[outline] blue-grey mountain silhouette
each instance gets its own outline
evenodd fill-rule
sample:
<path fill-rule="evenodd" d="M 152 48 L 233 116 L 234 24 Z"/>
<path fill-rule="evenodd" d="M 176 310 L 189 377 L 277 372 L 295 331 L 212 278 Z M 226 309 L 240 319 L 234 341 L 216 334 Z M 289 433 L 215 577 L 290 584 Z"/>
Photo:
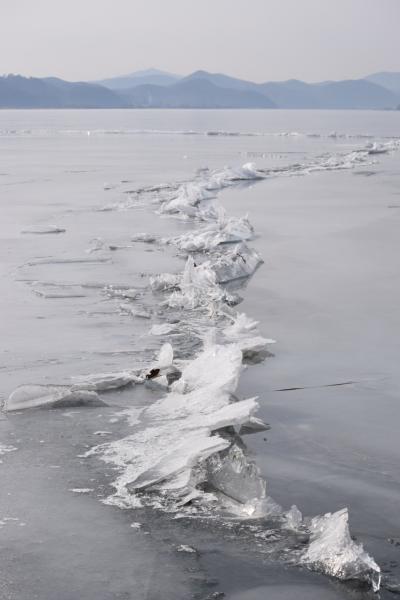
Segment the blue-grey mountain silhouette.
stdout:
<path fill-rule="evenodd" d="M 378 72 L 373 74 L 366 77 L 366 79 L 373 82 L 391 91 L 400 96 L 400 72 Z"/>
<path fill-rule="evenodd" d="M 116 108 L 124 106 L 124 100 L 112 91 L 101 86 L 83 82 L 73 83 L 50 77 L 42 79 L 34 78 L 28 78 L 17 75 L 0 76 L 0 108 Z"/>
<path fill-rule="evenodd" d="M 94 82 L 113 90 L 125 90 L 136 86 L 149 84 L 152 85 L 159 85 L 163 86 L 172 84 L 178 81 L 182 77 L 156 69 L 149 69 L 147 70 L 139 71 L 126 75 L 104 79 L 96 82 Z"/>
<path fill-rule="evenodd" d="M 184 108 L 272 108 L 276 106 L 264 94 L 251 90 L 242 90 L 219 87 L 207 79 L 195 78 L 186 78 L 176 83 L 168 86 L 145 85 L 136 87 L 124 92 L 126 99 L 132 106 L 141 107 Z"/>
<path fill-rule="evenodd" d="M 293 79 L 289 81 L 257 83 L 236 78 L 220 73 L 197 71 L 185 77 L 152 69 L 125 76 L 107 79 L 101 83 L 69 82 L 53 77 L 39 79 L 12 75 L 0 77 L 0 108 L 259 108 L 316 109 L 396 109 L 400 103 L 400 73 L 377 73 L 362 79 L 308 83 Z"/>

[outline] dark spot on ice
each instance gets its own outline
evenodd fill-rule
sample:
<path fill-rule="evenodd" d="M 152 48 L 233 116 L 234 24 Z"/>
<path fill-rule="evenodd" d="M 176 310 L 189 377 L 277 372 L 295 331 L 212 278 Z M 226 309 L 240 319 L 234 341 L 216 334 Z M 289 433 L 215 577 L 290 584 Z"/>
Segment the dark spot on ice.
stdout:
<path fill-rule="evenodd" d="M 57 408 L 79 407 L 83 407 L 94 408 L 108 406 L 108 404 L 99 398 L 92 397 L 94 398 L 86 397 L 88 398 L 80 397 L 73 397 L 58 400 L 49 405 L 50 408 L 59 409 Z M 39 406 L 38 409 L 49 408 L 46 406 Z"/>
<path fill-rule="evenodd" d="M 313 386 L 301 386 L 285 388 L 281 388 L 273 390 L 274 391 L 278 392 L 293 391 L 309 389 L 316 389 L 321 388 L 336 387 L 350 385 L 358 383 L 360 383 L 356 381 L 344 381 L 346 382 L 342 382 L 327 384 L 325 384 Z"/>
<path fill-rule="evenodd" d="M 362 170 L 358 171 L 353 171 L 354 176 L 355 175 L 359 175 L 367 177 L 372 176 L 378 174 L 378 171 L 365 170 Z"/>
<path fill-rule="evenodd" d="M 400 539 L 390 538 L 388 538 L 388 542 L 393 545 L 397 547 L 400 546 Z"/>
<path fill-rule="evenodd" d="M 146 379 L 149 380 L 154 378 L 158 376 L 160 372 L 160 369 L 158 368 L 152 368 L 148 374 L 146 374 Z"/>
<path fill-rule="evenodd" d="M 181 378 L 182 374 L 177 368 L 177 370 L 167 373 L 167 377 L 168 385 L 170 385 Z"/>

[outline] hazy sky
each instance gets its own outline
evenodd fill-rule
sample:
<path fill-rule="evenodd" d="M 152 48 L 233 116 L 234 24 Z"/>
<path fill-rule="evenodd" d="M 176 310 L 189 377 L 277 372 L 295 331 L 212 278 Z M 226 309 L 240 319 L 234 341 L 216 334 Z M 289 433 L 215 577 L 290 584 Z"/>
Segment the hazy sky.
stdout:
<path fill-rule="evenodd" d="M 359 77 L 378 70 L 400 70 L 400 0 L 0 0 L 0 73 L 18 73 L 35 76 L 55 75 L 71 80 L 87 80 L 123 74 L 137 70 L 155 67 L 181 74 L 187 74 L 198 69 L 221 72 L 258 81 L 298 78 L 310 81 Z"/>

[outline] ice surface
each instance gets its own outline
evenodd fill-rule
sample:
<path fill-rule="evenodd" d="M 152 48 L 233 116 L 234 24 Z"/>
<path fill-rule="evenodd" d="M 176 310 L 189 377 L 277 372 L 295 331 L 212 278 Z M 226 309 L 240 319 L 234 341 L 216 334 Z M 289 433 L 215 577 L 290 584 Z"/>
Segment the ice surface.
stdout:
<path fill-rule="evenodd" d="M 243 358 L 247 363 L 257 363 L 262 361 L 269 354 L 267 349 L 269 344 L 274 343 L 274 340 L 267 339 L 260 336 L 256 336 L 254 337 L 243 337 L 236 340 L 237 345 L 239 346 L 242 352 Z"/>
<path fill-rule="evenodd" d="M 187 545 L 181 544 L 183 545 L 178 546 L 177 548 L 177 552 L 182 552 L 196 554 L 197 551 L 192 547 Z"/>
<path fill-rule="evenodd" d="M 74 258 L 52 257 L 47 258 L 40 258 L 32 260 L 27 263 L 28 266 L 46 265 L 53 264 L 81 264 L 103 263 L 110 262 L 110 259 L 105 257 L 78 257 Z"/>
<path fill-rule="evenodd" d="M 165 343 L 161 348 L 157 360 L 157 367 L 161 370 L 166 369 L 172 366 L 174 356 L 173 349 L 170 343 Z"/>
<path fill-rule="evenodd" d="M 140 291 L 134 288 L 122 289 L 116 288 L 112 286 L 106 286 L 103 291 L 110 297 L 120 298 L 132 300 L 136 299 L 140 295 Z"/>
<path fill-rule="evenodd" d="M 217 387 L 220 391 L 224 391 L 228 393 L 233 393 L 237 387 L 241 370 L 242 355 L 238 346 L 234 344 L 228 345 L 213 345 L 207 347 L 192 361 L 183 369 L 181 379 L 173 385 L 173 390 L 183 393 L 191 391 L 210 385 Z"/>
<path fill-rule="evenodd" d="M 163 491 L 180 489 L 184 491 L 189 484 L 192 469 L 199 460 L 206 458 L 210 454 L 223 449 L 230 443 L 217 436 L 210 436 L 210 432 L 205 428 L 194 430 L 187 430 L 169 425 L 160 425 L 156 427 L 147 427 L 130 436 L 117 441 L 101 445 L 92 449 L 91 454 L 99 454 L 103 461 L 113 464 L 122 472 L 114 483 L 115 492 L 106 502 L 123 507 L 131 507 L 137 505 L 139 500 L 132 492 L 158 484 Z"/>
<path fill-rule="evenodd" d="M 149 282 L 151 287 L 153 291 L 163 291 L 170 290 L 174 289 L 178 287 L 180 282 L 180 274 L 175 274 L 164 273 L 150 278 Z"/>
<path fill-rule="evenodd" d="M 17 450 L 17 447 L 0 443 L 0 464 L 2 464 L 3 460 L 2 461 L 1 456 L 3 456 L 11 452 L 13 452 Z"/>
<path fill-rule="evenodd" d="M 239 430 L 239 435 L 245 435 L 262 432 L 270 429 L 270 426 L 261 419 L 252 415 L 248 421 L 243 423 Z"/>
<path fill-rule="evenodd" d="M 303 520 L 302 514 L 296 505 L 292 505 L 289 511 L 286 512 L 284 516 L 285 520 L 284 526 L 289 529 L 294 530 L 298 530 L 302 523 L 302 518 Z"/>
<path fill-rule="evenodd" d="M 103 239 L 101 238 L 95 238 L 89 241 L 89 248 L 85 251 L 89 254 L 99 251 L 102 251 L 106 249 L 106 245 Z"/>
<path fill-rule="evenodd" d="M 222 212 L 215 199 L 218 192 L 224 188 L 274 176 L 301 175 L 315 171 L 353 168 L 371 163 L 371 155 L 388 152 L 391 147 L 371 145 L 350 153 L 325 154 L 311 161 L 270 169 L 258 169 L 251 163 L 235 169 L 227 168 L 216 171 L 201 170 L 192 182 L 145 188 L 136 192 L 135 201 L 131 199 L 126 204 L 136 205 L 141 194 L 162 212 L 193 219 L 197 229 L 171 239 L 182 252 L 207 253 L 187 260 L 183 273 L 157 275 L 149 281 L 154 292 L 163 292 L 167 307 L 189 309 L 202 308 L 224 320 L 217 337 L 226 345 L 206 344 L 203 351 L 183 368 L 182 378 L 170 387 L 167 375 L 174 367 L 172 347 L 164 346 L 153 366 L 160 373 L 147 384 L 166 390 L 162 397 L 147 408 L 135 408 L 124 411 L 132 434 L 123 439 L 96 447 L 92 452 L 119 468 L 120 474 L 115 484 L 116 492 L 108 501 L 123 506 L 138 506 L 143 493 L 152 492 L 154 505 L 167 509 L 189 501 L 200 502 L 209 489 L 234 513 L 254 517 L 279 515 L 284 528 L 296 530 L 307 526 L 298 509 L 293 506 L 286 514 L 266 496 L 266 484 L 234 429 L 242 434 L 264 431 L 268 426 L 254 415 L 257 409 L 256 398 L 238 401 L 233 396 L 236 390 L 243 357 L 254 360 L 274 341 L 260 336 L 257 323 L 243 314 L 224 314 L 220 305 L 232 298 L 219 284 L 252 275 L 262 258 L 245 244 L 236 244 L 252 239 L 254 231 L 247 218 L 229 218 Z M 10 411 L 31 406 L 53 406 L 86 401 L 85 391 L 115 389 L 144 379 L 129 371 L 110 373 L 97 373 L 80 377 L 76 386 L 24 386 L 13 393 L 8 401 Z M 328 526 L 316 527 L 326 516 L 313 519 L 311 544 L 304 553 L 304 562 L 309 566 L 339 577 L 352 571 L 354 564 L 349 558 L 360 558 L 357 545 L 341 533 L 342 521 L 335 518 L 335 533 L 327 535 Z M 146 291 L 127 288 L 105 289 L 107 296 L 132 300 L 141 295 L 145 301 Z M 104 262 L 103 258 L 50 258 L 30 264 L 87 263 Z M 190 333 L 197 335 L 201 326 L 206 331 L 208 324 L 202 311 L 188 319 Z M 120 308 L 133 315 L 151 318 L 155 311 L 126 302 Z M 347 565 L 335 570 L 330 561 L 331 554 L 322 552 L 328 539 L 331 548 L 340 546 L 335 562 Z M 151 335 L 168 335 L 175 327 L 168 323 L 157 323 L 150 330 Z M 134 242 L 155 243 L 158 238 L 151 234 L 142 233 L 132 236 Z M 92 250 L 102 250 L 105 244 L 96 242 Z M 283 135 L 310 137 L 293 131 Z M 230 133 L 209 131 L 210 135 L 230 135 Z M 157 321 L 162 317 L 163 305 L 157 313 Z M 360 569 L 362 579 L 367 572 L 368 563 L 365 570 Z M 103 435 L 106 431 L 96 431 L 94 435 Z M 233 322 L 226 326 L 227 317 Z M 203 220 L 201 229 L 196 226 Z"/>
<path fill-rule="evenodd" d="M 60 227 L 54 226 L 34 226 L 26 228 L 25 229 L 21 231 L 21 233 L 26 234 L 56 234 L 63 233 L 67 230 L 65 229 Z"/>
<path fill-rule="evenodd" d="M 258 468 L 254 461 L 250 461 L 239 444 L 233 443 L 226 451 L 210 457 L 207 462 L 207 480 L 210 485 L 230 498 L 245 505 L 249 502 L 256 502 L 261 504 L 266 495 L 266 482 L 261 476 Z"/>
<path fill-rule="evenodd" d="M 387 146 L 373 142 L 374 143 L 367 144 L 366 147 L 367 150 L 370 155 L 377 154 L 382 154 L 386 153 L 390 150 Z"/>
<path fill-rule="evenodd" d="M 257 362 L 263 359 L 267 354 L 267 346 L 275 343 L 275 340 L 262 337 L 259 333 L 258 328 L 258 322 L 251 319 L 244 313 L 237 313 L 235 316 L 227 315 L 228 317 L 233 319 L 233 323 L 224 329 L 223 333 L 229 342 L 234 342 L 238 344 L 242 351 L 243 357 L 246 361 L 253 362 Z"/>
<path fill-rule="evenodd" d="M 22 385 L 12 392 L 6 401 L 4 407 L 4 411 L 12 411 L 38 407 L 47 407 L 52 408 L 74 406 L 100 406 L 105 404 L 99 397 L 96 392 L 92 391 L 73 389 L 68 386 L 42 385 Z"/>
<path fill-rule="evenodd" d="M 229 426 L 238 426 L 248 421 L 257 408 L 255 398 L 233 403 L 231 395 L 236 389 L 241 368 L 242 357 L 240 349 L 233 344 L 224 346 L 210 345 L 184 368 L 181 379 L 172 385 L 172 391 L 141 413 L 141 429 L 126 438 L 96 447 L 92 451 L 121 469 L 121 476 L 115 481 L 116 494 L 108 501 L 127 506 L 132 506 L 131 493 L 140 490 L 157 489 L 169 494 L 170 499 L 185 496 L 195 491 L 198 484 L 203 482 L 208 468 L 200 468 L 210 456 L 230 447 L 232 441 L 229 437 L 222 437 L 214 433 Z M 172 362 L 172 349 L 168 343 L 162 349 L 157 363 L 162 369 Z M 251 473 L 253 466 L 246 467 L 246 478 Z M 241 497 L 246 497 L 243 490 Z M 246 460 L 243 454 L 242 463 Z"/>
<path fill-rule="evenodd" d="M 258 180 L 265 178 L 265 173 L 257 168 L 255 164 L 249 162 L 240 167 L 232 168 L 228 167 L 219 171 L 212 172 L 208 184 L 208 189 L 217 190 L 227 186 L 234 182 Z"/>
<path fill-rule="evenodd" d="M 365 149 L 370 155 L 379 154 L 385 154 L 397 150 L 400 146 L 399 140 L 390 140 L 390 141 L 382 143 L 375 142 L 371 142 L 366 145 Z"/>
<path fill-rule="evenodd" d="M 251 332 L 257 331 L 258 326 L 258 322 L 250 318 L 244 313 L 238 313 L 234 316 L 232 324 L 224 329 L 223 332 L 226 337 L 234 340 L 238 338 L 243 335 L 247 335 Z"/>
<path fill-rule="evenodd" d="M 119 307 L 122 312 L 127 313 L 133 317 L 148 319 L 152 318 L 151 317 L 151 313 L 145 309 L 134 306 L 131 304 L 125 303 L 123 303 L 119 305 Z"/>
<path fill-rule="evenodd" d="M 302 557 L 302 562 L 310 567 L 343 580 L 355 579 L 364 581 L 370 584 L 375 591 L 379 590 L 381 577 L 381 572 L 379 567 L 376 563 L 364 550 L 361 544 L 357 544 L 351 538 L 348 525 L 348 509 L 342 509 L 332 514 L 328 513 L 322 516 L 313 518 L 310 525 L 311 535 L 311 542 Z"/>
<path fill-rule="evenodd" d="M 72 387 L 73 390 L 103 391 L 122 388 L 135 383 L 141 383 L 144 381 L 137 374 L 131 371 L 121 371 L 123 372 L 109 373 L 105 373 L 91 374 L 83 376 L 76 376 L 73 378 L 76 382 Z"/>
<path fill-rule="evenodd" d="M 247 217 L 235 218 L 236 217 L 227 218 L 220 214 L 217 221 L 211 223 L 198 231 L 189 232 L 178 237 L 164 240 L 175 245 L 181 250 L 187 252 L 197 252 L 211 250 L 222 244 L 250 240 L 254 235 L 254 230 Z"/>
<path fill-rule="evenodd" d="M 194 182 L 187 184 L 183 184 L 179 189 L 175 197 L 162 205 L 162 212 L 169 213 L 180 213 L 192 217 L 196 216 L 199 212 L 197 208 L 201 201 L 213 199 L 214 195 L 206 189 L 206 185 L 199 183 Z"/>
<path fill-rule="evenodd" d="M 73 289 L 69 290 L 63 287 L 62 291 L 51 291 L 36 289 L 32 290 L 34 294 L 43 298 L 48 299 L 57 299 L 78 298 L 83 298 L 87 295 L 82 292 L 80 292 Z"/>
<path fill-rule="evenodd" d="M 173 192 L 171 197 L 161 203 L 160 212 L 179 215 L 187 218 L 192 217 L 207 221 L 211 219 L 217 220 L 220 212 L 213 200 L 218 191 L 242 181 L 250 181 L 264 178 L 265 174 L 257 169 L 253 163 L 247 163 L 241 167 L 233 168 L 226 167 L 225 169 L 210 172 L 206 170 L 199 179 L 181 185 Z"/>
<path fill-rule="evenodd" d="M 156 237 L 148 233 L 138 233 L 131 237 L 131 241 L 138 242 L 149 243 L 153 243 L 157 241 Z"/>
<path fill-rule="evenodd" d="M 263 431 L 269 427 L 253 414 L 257 408 L 255 398 L 232 403 L 232 395 L 237 386 L 242 358 L 256 360 L 274 340 L 262 337 L 258 330 L 258 323 L 243 314 L 228 313 L 224 316 L 233 322 L 224 328 L 223 334 L 229 345 L 206 344 L 203 352 L 183 369 L 181 378 L 171 386 L 171 391 L 142 413 L 142 422 L 151 422 L 152 428 L 147 429 L 153 451 L 159 439 L 170 426 L 180 433 L 179 439 L 189 445 L 190 435 L 194 436 L 193 448 L 201 448 L 206 438 L 198 437 L 203 427 L 209 434 L 217 432 L 226 447 L 192 453 L 191 460 L 183 465 L 169 455 L 154 456 L 151 465 L 147 463 L 137 476 L 133 469 L 127 478 L 125 470 L 122 476 L 123 484 L 116 487 L 121 491 L 124 487 L 132 491 L 158 489 L 169 497 L 199 500 L 199 489 L 214 491 L 229 511 L 253 517 L 262 516 L 280 517 L 283 528 L 295 530 L 306 527 L 300 511 L 294 506 L 284 514 L 282 508 L 266 496 L 266 482 L 261 476 L 257 465 L 249 459 L 239 438 L 232 434 L 231 427 L 238 427 L 241 434 Z M 208 258 L 199 264 L 189 255 L 182 275 L 164 274 L 151 280 L 154 291 L 172 291 L 167 301 L 167 306 L 188 309 L 207 308 L 224 315 L 221 305 L 225 300 L 220 284 L 251 275 L 262 261 L 258 253 L 242 242 L 253 238 L 254 231 L 247 219 L 228 219 L 215 202 L 214 194 L 236 181 L 267 177 L 268 173 L 259 171 L 252 165 L 245 165 L 242 169 L 205 172 L 203 180 L 181 186 L 175 194 L 161 205 L 161 211 L 207 220 L 207 224 L 203 227 L 166 241 L 174 243 L 180 250 L 191 253 L 208 252 Z M 360 548 L 352 542 L 349 534 L 338 554 L 341 567 L 335 569 L 316 545 L 321 536 L 316 536 L 314 524 L 322 518 L 312 520 L 312 537 L 302 559 L 309 566 L 343 579 L 343 572 L 351 573 L 355 562 L 350 560 L 345 569 L 348 551 Z M 296 165 L 291 169 L 282 170 L 283 174 L 301 174 L 314 171 L 352 168 L 357 165 L 368 164 L 369 156 L 375 150 L 371 147 L 344 154 L 322 156 L 307 165 Z M 139 433 L 129 438 L 128 446 L 138 454 Z M 363 566 L 355 576 L 378 585 L 372 576 L 363 577 Z M 169 332 L 169 325 L 160 328 L 155 331 Z M 336 539 L 340 538 L 340 531 L 336 530 Z"/>
<path fill-rule="evenodd" d="M 261 257 L 256 250 L 252 249 L 243 242 L 232 247 L 227 248 L 225 252 L 217 253 L 202 265 L 206 265 L 213 270 L 219 283 L 226 283 L 238 279 L 252 275 L 257 268 L 263 261 Z"/>
<path fill-rule="evenodd" d="M 151 334 L 149 335 L 159 336 L 166 335 L 170 333 L 176 329 L 176 325 L 175 324 L 167 323 L 160 323 L 162 324 L 157 324 L 153 325 L 149 332 Z"/>
<path fill-rule="evenodd" d="M 213 303 L 218 303 L 231 300 L 232 296 L 224 290 L 218 285 L 216 275 L 210 264 L 206 263 L 196 265 L 193 258 L 189 255 L 182 275 L 179 279 L 177 285 L 178 289 L 171 294 L 166 302 L 168 306 L 172 307 L 188 309 L 193 309 L 201 307 L 206 308 L 212 308 Z"/>

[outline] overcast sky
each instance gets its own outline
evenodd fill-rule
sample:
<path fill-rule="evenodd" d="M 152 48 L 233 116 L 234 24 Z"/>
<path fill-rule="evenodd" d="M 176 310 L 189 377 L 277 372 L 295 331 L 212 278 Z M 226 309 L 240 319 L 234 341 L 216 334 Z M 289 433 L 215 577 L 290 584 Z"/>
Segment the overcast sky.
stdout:
<path fill-rule="evenodd" d="M 35 76 L 55 75 L 70 80 L 87 80 L 123 74 L 152 67 L 184 75 L 198 69 L 224 73 L 257 81 L 297 78 L 309 81 L 360 77 L 378 70 L 400 70 L 400 0 L 0 0 L 0 73 L 18 73 Z"/>

